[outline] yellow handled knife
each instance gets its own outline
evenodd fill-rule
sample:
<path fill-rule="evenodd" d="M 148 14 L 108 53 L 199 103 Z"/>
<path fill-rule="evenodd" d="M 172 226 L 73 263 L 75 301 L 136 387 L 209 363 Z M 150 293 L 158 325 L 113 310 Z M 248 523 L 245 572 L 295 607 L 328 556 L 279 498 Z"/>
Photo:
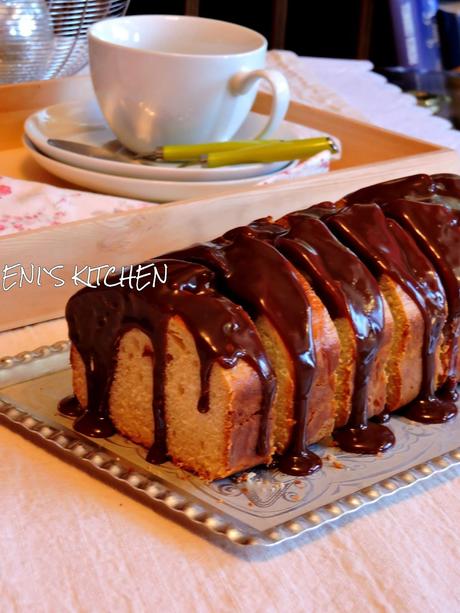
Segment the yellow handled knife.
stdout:
<path fill-rule="evenodd" d="M 335 153 L 339 150 L 333 140 L 329 137 L 319 137 L 317 138 L 302 139 L 291 141 L 265 142 L 234 150 L 226 151 L 210 151 L 207 155 L 203 155 L 200 159 L 204 165 L 211 168 L 221 166 L 248 163 L 268 163 L 278 161 L 302 159 L 308 158 L 321 151 L 328 150 Z"/>

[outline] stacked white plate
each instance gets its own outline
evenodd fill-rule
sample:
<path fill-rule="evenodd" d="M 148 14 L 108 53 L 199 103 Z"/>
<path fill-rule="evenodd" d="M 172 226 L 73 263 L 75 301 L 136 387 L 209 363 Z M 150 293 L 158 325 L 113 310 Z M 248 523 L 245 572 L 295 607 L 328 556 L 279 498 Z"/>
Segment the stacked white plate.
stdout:
<path fill-rule="evenodd" d="M 205 168 L 199 165 L 157 162 L 112 161 L 66 150 L 49 143 L 50 139 L 66 140 L 105 148 L 108 154 L 120 146 L 105 121 L 95 101 L 84 103 L 64 103 L 45 108 L 33 114 L 26 120 L 24 144 L 39 165 L 60 178 L 87 189 L 108 194 L 158 202 L 200 197 L 261 185 L 290 177 L 327 171 L 324 155 L 307 163 L 289 162 L 279 162 L 267 164 L 246 164 L 214 168 Z M 320 135 L 317 131 L 284 121 L 273 138 L 282 139 L 304 138 Z M 234 136 L 235 140 L 252 139 L 266 122 L 266 117 L 251 112 L 240 131 Z M 328 152 L 324 152 L 328 161 Z"/>

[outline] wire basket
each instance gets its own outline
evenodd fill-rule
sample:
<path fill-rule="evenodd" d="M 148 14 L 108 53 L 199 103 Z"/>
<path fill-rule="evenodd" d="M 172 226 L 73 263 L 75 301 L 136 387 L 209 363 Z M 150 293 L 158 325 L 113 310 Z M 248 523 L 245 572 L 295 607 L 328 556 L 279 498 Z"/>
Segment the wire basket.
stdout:
<path fill-rule="evenodd" d="M 6 83 L 53 78 L 72 75 L 84 67 L 88 60 L 87 31 L 92 24 L 102 19 L 124 15 L 129 5 L 129 0 L 0 0 L 0 83 Z"/>

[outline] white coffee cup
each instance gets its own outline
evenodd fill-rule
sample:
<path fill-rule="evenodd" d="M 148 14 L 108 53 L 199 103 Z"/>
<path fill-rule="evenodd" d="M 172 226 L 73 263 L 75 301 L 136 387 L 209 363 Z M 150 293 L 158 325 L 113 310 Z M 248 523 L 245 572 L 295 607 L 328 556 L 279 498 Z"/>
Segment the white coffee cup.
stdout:
<path fill-rule="evenodd" d="M 264 69 L 267 45 L 266 39 L 255 31 L 231 23 L 197 17 L 181 16 L 145 15 L 103 20 L 93 25 L 89 32 L 89 49 L 91 76 L 99 105 L 110 127 L 124 146 L 137 153 L 145 153 L 160 145 L 225 141 L 232 138 L 245 120 L 255 99 L 258 81 L 263 78 L 270 84 L 274 95 L 271 114 L 263 131 L 254 137 L 261 138 L 270 136 L 277 128 L 285 115 L 289 102 L 289 88 L 285 78 L 279 71 Z"/>

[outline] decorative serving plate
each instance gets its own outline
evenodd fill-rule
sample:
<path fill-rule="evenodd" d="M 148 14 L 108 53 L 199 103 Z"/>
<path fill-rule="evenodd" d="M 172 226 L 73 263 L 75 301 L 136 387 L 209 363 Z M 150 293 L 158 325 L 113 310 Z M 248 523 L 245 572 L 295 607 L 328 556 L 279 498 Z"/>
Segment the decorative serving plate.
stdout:
<path fill-rule="evenodd" d="M 363 456 L 350 454 L 322 445 L 314 445 L 314 451 L 323 457 L 323 468 L 312 476 L 304 478 L 285 475 L 274 469 L 260 468 L 243 473 L 239 477 L 216 481 L 208 484 L 168 463 L 161 466 L 153 466 L 145 461 L 146 450 L 118 435 L 105 439 L 91 439 L 73 431 L 72 420 L 57 414 L 57 402 L 71 392 L 71 372 L 68 365 L 68 341 L 0 360 L 0 422 L 97 476 L 148 503 L 168 507 L 177 518 L 181 517 L 241 545 L 274 545 L 334 521 L 380 499 L 460 463 L 460 418 L 446 424 L 425 426 L 396 416 L 389 423 L 396 436 L 397 443 L 393 450 L 377 456 Z"/>

